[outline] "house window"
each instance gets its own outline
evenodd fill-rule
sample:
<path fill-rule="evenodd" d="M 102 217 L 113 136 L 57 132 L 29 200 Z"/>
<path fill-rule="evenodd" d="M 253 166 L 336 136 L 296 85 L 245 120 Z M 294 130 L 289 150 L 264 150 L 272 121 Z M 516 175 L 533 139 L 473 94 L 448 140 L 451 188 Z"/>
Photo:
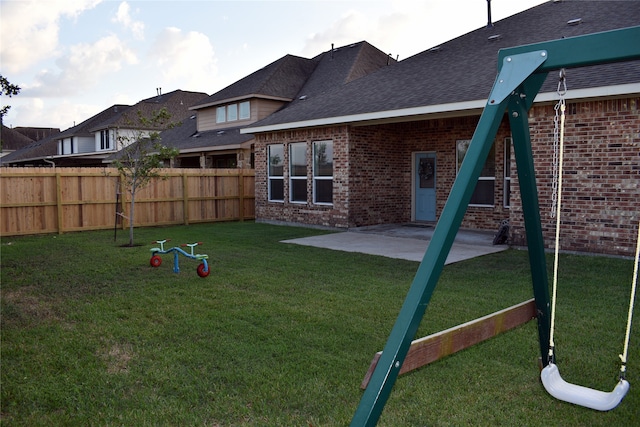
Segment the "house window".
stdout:
<path fill-rule="evenodd" d="M 510 186 L 511 184 L 510 180 L 511 170 L 511 150 L 512 138 L 505 138 L 504 143 L 504 177 L 503 181 L 504 195 L 504 207 L 509 209 L 510 205 L 510 194 L 511 190 Z"/>
<path fill-rule="evenodd" d="M 332 141 L 319 141 L 313 143 L 313 185 L 314 203 L 319 204 L 333 204 L 333 145 Z"/>
<path fill-rule="evenodd" d="M 226 122 L 226 107 L 222 106 L 223 107 L 217 107 L 216 112 L 216 121 L 217 123 L 221 123 Z"/>
<path fill-rule="evenodd" d="M 242 120 L 249 119 L 250 117 L 250 102 L 248 101 L 244 101 L 246 102 L 241 102 L 239 105 L 239 119 Z"/>
<path fill-rule="evenodd" d="M 250 101 L 245 101 L 238 104 L 238 103 L 229 104 L 225 106 L 221 106 L 216 108 L 216 123 L 221 123 L 240 120 L 245 120 L 250 118 Z"/>
<path fill-rule="evenodd" d="M 277 201 L 284 202 L 284 174 L 283 176 L 284 168 L 284 145 L 280 144 L 270 145 L 267 147 L 268 153 L 268 197 L 269 201 Z"/>
<path fill-rule="evenodd" d="M 236 121 L 238 118 L 238 105 L 236 104 L 231 104 L 227 106 L 227 121 Z"/>
<path fill-rule="evenodd" d="M 490 152 L 484 165 L 479 177 L 474 191 L 471 198 L 469 205 L 482 206 L 494 206 L 495 170 L 495 156 L 494 145 L 492 145 Z M 459 172 L 464 158 L 467 152 L 471 140 L 459 140 L 456 144 L 457 170 Z"/>
<path fill-rule="evenodd" d="M 106 130 L 104 130 L 100 131 L 100 149 L 103 150 L 108 150 L 110 149 L 109 132 L 107 128 Z"/>
<path fill-rule="evenodd" d="M 294 203 L 307 203 L 307 171 L 306 148 L 306 143 L 294 143 L 289 145 L 290 153 L 289 159 L 290 167 L 289 173 L 290 185 L 290 201 Z"/>

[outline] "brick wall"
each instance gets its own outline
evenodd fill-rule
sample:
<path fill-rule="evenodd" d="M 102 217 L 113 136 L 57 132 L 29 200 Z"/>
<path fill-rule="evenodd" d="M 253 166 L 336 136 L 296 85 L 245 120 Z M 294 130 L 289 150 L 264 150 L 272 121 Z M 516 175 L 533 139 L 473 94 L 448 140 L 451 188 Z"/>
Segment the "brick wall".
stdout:
<path fill-rule="evenodd" d="M 412 198 L 412 152 L 436 152 L 436 171 L 437 217 L 441 213 L 456 176 L 456 140 L 471 139 L 480 116 L 467 117 L 367 126 L 340 126 L 269 133 L 257 135 L 255 152 L 256 190 L 256 219 L 343 228 L 389 223 L 411 222 Z M 633 255 L 640 209 L 640 119 L 638 111 L 639 98 L 617 100 L 568 103 L 565 145 L 564 206 L 562 232 L 562 246 L 563 250 L 623 255 Z M 334 179 L 333 206 L 314 205 L 311 199 L 312 181 L 309 169 L 308 189 L 309 199 L 305 204 L 267 201 L 266 145 L 274 143 L 308 142 L 308 164 L 311 164 L 311 143 L 322 140 L 332 140 L 334 148 Z M 526 245 L 515 162 L 511 154 L 511 207 L 504 208 L 504 142 L 511 134 L 505 117 L 495 141 L 495 189 L 493 206 L 468 207 L 461 227 L 496 231 L 502 219 L 511 218 L 511 244 Z M 553 104 L 533 107 L 529 116 L 545 246 L 553 247 L 555 221 L 550 217 L 552 181 Z M 288 192 L 287 170 L 285 170 L 285 196 Z M 289 151 L 285 148 L 285 165 Z"/>
<path fill-rule="evenodd" d="M 571 251 L 590 252 L 620 255 L 633 255 L 635 248 L 640 208 L 640 113 L 638 109 L 640 97 L 605 101 L 567 102 L 565 137 L 561 238 L 561 249 Z M 545 245 L 550 248 L 554 245 L 555 219 L 551 218 L 553 127 L 554 105 L 534 106 L 529 113 L 530 128 L 540 203 L 540 209 Z M 523 225 L 521 202 L 517 194 L 512 197 L 511 229 L 513 245 L 526 245 Z M 513 163 L 512 188 L 517 188 L 516 168 Z"/>
<path fill-rule="evenodd" d="M 358 226 L 385 223 L 405 223 L 411 221 L 412 198 L 412 152 L 436 152 L 436 216 L 440 215 L 456 176 L 456 141 L 471 139 L 479 118 L 471 117 L 410 122 L 406 123 L 352 128 L 349 133 L 351 166 L 351 177 L 350 220 L 351 226 Z M 495 159 L 496 163 L 495 204 L 491 207 L 469 207 L 461 227 L 497 230 L 500 221 L 509 216 L 509 211 L 503 207 L 503 161 L 504 139 L 509 135 L 506 120 L 496 138 Z"/>
<path fill-rule="evenodd" d="M 277 221 L 331 227 L 345 228 L 349 227 L 348 220 L 348 135 L 346 126 L 329 127 L 278 132 L 257 135 L 255 145 L 256 205 L 256 220 Z M 334 177 L 333 206 L 319 205 L 313 204 L 311 168 L 308 168 L 307 192 L 308 198 L 307 203 L 292 203 L 288 202 L 289 187 L 287 166 L 289 162 L 288 144 L 306 142 L 308 147 L 307 152 L 307 165 L 312 164 L 312 142 L 332 139 L 334 150 Z M 284 157 L 284 186 L 285 202 L 268 202 L 267 173 L 267 148 L 268 144 L 285 144 Z"/>
<path fill-rule="evenodd" d="M 281 132 L 258 135 L 256 139 L 256 219 L 288 222 L 345 228 L 388 223 L 405 223 L 411 221 L 412 199 L 411 189 L 413 152 L 436 152 L 437 165 L 436 180 L 437 206 L 435 215 L 440 215 L 456 175 L 456 140 L 471 139 L 479 117 L 468 117 L 382 125 L 351 127 L 343 126 Z M 311 175 L 308 181 L 309 199 L 306 204 L 268 201 L 266 147 L 270 144 L 285 144 L 307 142 L 310 148 L 312 142 L 327 139 L 334 140 L 334 207 L 314 205 L 311 199 Z M 503 208 L 503 140 L 509 135 L 505 121 L 496 140 L 496 160 L 495 205 L 491 207 L 469 207 L 462 227 L 497 230 L 500 221 L 508 216 L 509 212 Z M 285 166 L 284 191 L 288 195 L 288 176 Z M 285 148 L 285 164 L 288 164 L 288 150 Z M 311 148 L 308 152 L 308 164 L 311 164 Z"/>

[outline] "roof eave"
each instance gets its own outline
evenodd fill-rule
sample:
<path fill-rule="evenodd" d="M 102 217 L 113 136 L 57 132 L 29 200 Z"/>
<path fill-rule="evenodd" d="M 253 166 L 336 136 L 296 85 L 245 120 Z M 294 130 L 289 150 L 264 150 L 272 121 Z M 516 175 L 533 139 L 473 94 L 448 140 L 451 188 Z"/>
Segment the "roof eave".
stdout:
<path fill-rule="evenodd" d="M 241 134 L 270 132 L 311 127 L 327 126 L 344 124 L 363 125 L 378 124 L 438 118 L 458 117 L 473 114 L 480 114 L 487 103 L 486 99 L 399 109 L 316 119 L 239 129 Z M 627 95 L 640 94 L 640 82 L 634 83 L 602 87 L 570 90 L 566 95 L 564 99 L 579 99 L 626 96 Z M 557 92 L 546 92 L 537 94 L 534 103 L 548 102 L 557 100 Z"/>

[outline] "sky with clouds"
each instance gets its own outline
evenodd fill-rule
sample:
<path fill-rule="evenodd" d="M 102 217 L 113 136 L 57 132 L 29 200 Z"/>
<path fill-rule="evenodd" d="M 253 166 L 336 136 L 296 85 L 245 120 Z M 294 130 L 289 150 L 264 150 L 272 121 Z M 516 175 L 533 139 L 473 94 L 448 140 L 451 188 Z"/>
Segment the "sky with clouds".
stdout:
<path fill-rule="evenodd" d="M 158 0 L 0 0 L 0 74 L 21 87 L 20 94 L 10 98 L 2 96 L 0 104 L 12 106 L 3 122 L 7 126 L 70 128 L 114 104 L 132 104 L 155 95 L 158 87 L 165 93 L 178 89 L 212 94 L 287 54 L 310 58 L 330 49 L 332 43 L 337 47 L 364 40 L 401 60 L 487 24 L 487 0 L 321 0 L 270 0 L 250 1 L 186 0 L 180 1 Z M 491 0 L 492 18 L 494 22 L 537 5 L 546 0 Z"/>

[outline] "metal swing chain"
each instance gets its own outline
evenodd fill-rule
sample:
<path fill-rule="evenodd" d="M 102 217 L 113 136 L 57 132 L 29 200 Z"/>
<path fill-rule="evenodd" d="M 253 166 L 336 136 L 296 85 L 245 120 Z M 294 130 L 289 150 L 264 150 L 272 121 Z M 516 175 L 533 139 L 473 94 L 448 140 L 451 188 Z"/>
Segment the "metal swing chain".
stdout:
<path fill-rule="evenodd" d="M 566 107 L 564 97 L 566 93 L 566 74 L 564 68 L 559 71 L 559 79 L 557 92 L 560 98 L 555 108 L 554 129 L 553 172 L 553 178 L 552 185 L 553 189 L 552 202 L 552 211 L 551 216 L 556 218 L 554 254 L 553 278 L 551 308 L 549 347 L 548 357 L 550 363 L 554 363 L 554 338 L 556 307 L 558 276 L 558 267 L 560 240 L 560 217 L 561 209 L 563 161 L 565 112 Z"/>
<path fill-rule="evenodd" d="M 556 208 L 558 200 L 558 169 L 559 163 L 558 158 L 559 150 L 560 128 L 560 111 L 564 112 L 565 108 L 565 96 L 567 92 L 566 81 L 566 73 L 565 69 L 561 69 L 559 73 L 559 79 L 557 89 L 557 93 L 560 98 L 554 108 L 555 112 L 554 123 L 553 146 L 552 167 L 552 202 L 550 214 L 551 219 L 556 217 Z"/>

